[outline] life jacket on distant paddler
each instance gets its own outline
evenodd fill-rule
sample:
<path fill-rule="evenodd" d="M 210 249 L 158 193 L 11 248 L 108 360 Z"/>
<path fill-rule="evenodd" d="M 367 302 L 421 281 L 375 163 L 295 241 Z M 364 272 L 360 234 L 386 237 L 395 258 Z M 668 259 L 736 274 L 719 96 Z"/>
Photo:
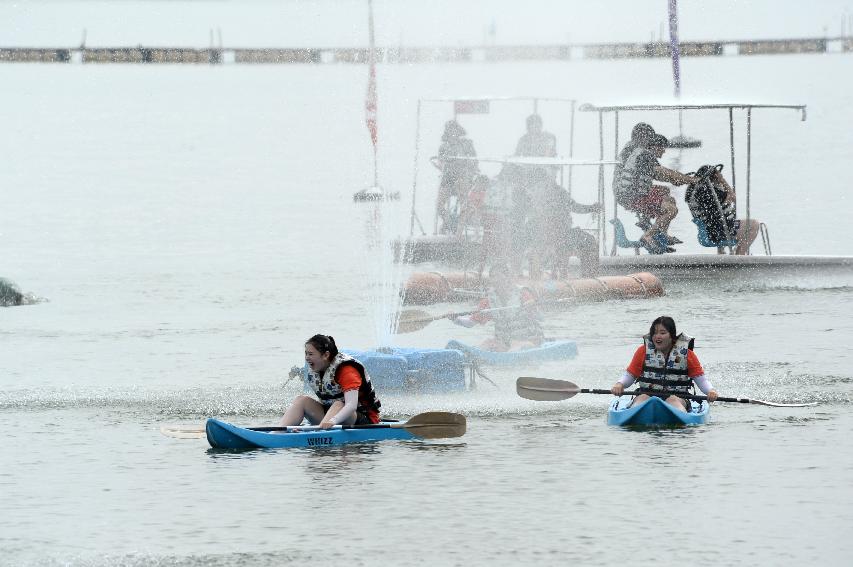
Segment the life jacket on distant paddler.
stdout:
<path fill-rule="evenodd" d="M 490 314 L 495 326 L 495 337 L 509 347 L 513 340 L 525 340 L 542 341 L 544 334 L 538 316 L 538 310 L 533 306 L 524 306 L 523 301 L 523 296 L 528 293 L 535 300 L 536 296 L 535 291 L 528 287 L 521 287 L 514 291 L 508 302 L 503 302 L 491 288 L 487 294 L 489 308 L 509 308 L 494 311 Z"/>
<path fill-rule="evenodd" d="M 638 380 L 639 388 L 653 390 L 668 390 L 686 394 L 690 392 L 692 385 L 692 379 L 688 376 L 687 355 L 689 350 L 693 350 L 695 339 L 681 332 L 676 338 L 668 357 L 656 349 L 650 335 L 645 335 L 644 340 L 646 352 L 642 375 Z"/>
<path fill-rule="evenodd" d="M 343 402 L 344 393 L 340 385 L 335 378 L 338 370 L 344 366 L 351 366 L 359 372 L 362 380 L 359 389 L 357 412 L 366 412 L 370 410 L 379 411 L 381 404 L 374 390 L 368 374 L 364 366 L 357 360 L 346 354 L 339 352 L 331 362 L 329 366 L 322 375 L 308 369 L 308 382 L 317 397 L 324 406 L 328 407 L 338 400 Z"/>

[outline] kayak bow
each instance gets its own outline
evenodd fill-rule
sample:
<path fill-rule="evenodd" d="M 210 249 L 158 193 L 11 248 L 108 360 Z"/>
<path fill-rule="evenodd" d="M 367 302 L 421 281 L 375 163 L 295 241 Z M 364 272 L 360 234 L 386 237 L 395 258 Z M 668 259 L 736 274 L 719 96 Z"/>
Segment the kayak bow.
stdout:
<path fill-rule="evenodd" d="M 707 421 L 709 410 L 709 405 L 707 401 L 690 401 L 691 411 L 687 412 L 679 410 L 658 397 L 651 397 L 641 403 L 628 407 L 633 397 L 629 396 L 625 396 L 614 399 L 611 403 L 608 410 L 607 423 L 610 425 L 652 427 L 666 427 L 703 424 Z"/>

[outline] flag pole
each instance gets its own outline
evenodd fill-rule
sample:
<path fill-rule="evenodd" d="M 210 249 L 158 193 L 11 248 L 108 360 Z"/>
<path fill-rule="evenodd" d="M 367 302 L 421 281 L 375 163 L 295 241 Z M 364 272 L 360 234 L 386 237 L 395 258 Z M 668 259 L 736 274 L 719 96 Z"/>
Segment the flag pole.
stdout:
<path fill-rule="evenodd" d="M 376 54 L 372 0 L 368 0 L 369 22 L 369 69 L 367 93 L 365 106 L 367 127 L 369 131 L 373 147 L 374 187 L 379 187 L 378 178 L 378 160 L 377 151 L 378 139 L 377 116 L 377 97 L 376 74 Z"/>

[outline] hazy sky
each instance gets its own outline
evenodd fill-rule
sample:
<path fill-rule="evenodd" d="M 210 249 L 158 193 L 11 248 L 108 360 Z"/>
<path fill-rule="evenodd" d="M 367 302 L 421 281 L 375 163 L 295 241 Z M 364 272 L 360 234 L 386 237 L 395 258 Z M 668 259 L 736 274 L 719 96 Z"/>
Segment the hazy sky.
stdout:
<path fill-rule="evenodd" d="M 358 46 L 366 44 L 366 0 L 196 0 L 192 1 L 68 0 L 16 1 L 0 0 L 0 46 L 71 46 L 79 44 L 85 28 L 88 46 L 145 45 L 208 46 L 211 29 L 221 29 L 224 45 L 233 47 Z M 644 42 L 659 35 L 667 18 L 667 0 L 374 0 L 377 40 L 379 45 L 478 45 L 493 41 L 502 44 L 588 43 L 620 41 Z M 833 36 L 853 32 L 853 0 L 679 0 L 681 39 L 728 39 Z"/>

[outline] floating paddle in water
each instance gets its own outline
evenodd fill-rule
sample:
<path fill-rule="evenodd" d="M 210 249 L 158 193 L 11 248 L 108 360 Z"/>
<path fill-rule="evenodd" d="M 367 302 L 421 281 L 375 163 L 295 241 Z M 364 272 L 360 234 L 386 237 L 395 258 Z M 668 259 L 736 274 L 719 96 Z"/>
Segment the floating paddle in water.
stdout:
<path fill-rule="evenodd" d="M 359 425 L 341 425 L 333 426 L 332 429 L 347 429 L 400 428 L 405 429 L 415 436 L 425 439 L 431 439 L 461 437 L 466 431 L 466 418 L 460 414 L 448 412 L 425 412 L 414 416 L 406 421 Z M 164 435 L 175 438 L 182 439 L 204 438 L 206 434 L 204 428 L 162 426 L 160 430 Z M 248 428 L 254 431 L 267 432 L 289 432 L 312 431 L 320 430 L 319 426 L 312 425 L 310 426 L 265 426 Z"/>
<path fill-rule="evenodd" d="M 593 389 L 581 388 L 570 381 L 531 377 L 518 377 L 516 384 L 518 395 L 524 398 L 539 401 L 556 401 L 568 399 L 579 393 L 604 394 L 613 395 L 609 389 Z M 747 398 L 717 397 L 716 402 L 730 402 L 756 404 L 774 407 L 808 407 L 817 405 L 817 402 L 807 403 L 779 403 Z M 672 391 L 657 391 L 653 392 L 640 390 L 626 391 L 621 394 L 629 396 L 652 393 L 669 395 L 673 394 L 685 399 L 700 400 L 708 400 L 707 396 L 701 395 L 690 395 Z"/>

